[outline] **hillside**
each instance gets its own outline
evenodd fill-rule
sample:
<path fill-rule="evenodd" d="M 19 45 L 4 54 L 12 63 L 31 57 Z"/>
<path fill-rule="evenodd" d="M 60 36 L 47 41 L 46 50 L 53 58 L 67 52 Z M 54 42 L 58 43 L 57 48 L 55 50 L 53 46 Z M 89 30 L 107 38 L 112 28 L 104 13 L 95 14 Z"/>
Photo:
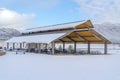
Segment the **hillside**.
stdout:
<path fill-rule="evenodd" d="M 6 28 L 0 28 L 0 39 L 8 39 L 12 37 L 20 35 L 20 32 L 14 29 Z"/>
<path fill-rule="evenodd" d="M 120 24 L 113 24 L 109 23 L 105 23 L 103 24 L 95 24 L 94 26 L 95 28 L 94 29 L 105 37 L 113 43 L 120 43 Z"/>

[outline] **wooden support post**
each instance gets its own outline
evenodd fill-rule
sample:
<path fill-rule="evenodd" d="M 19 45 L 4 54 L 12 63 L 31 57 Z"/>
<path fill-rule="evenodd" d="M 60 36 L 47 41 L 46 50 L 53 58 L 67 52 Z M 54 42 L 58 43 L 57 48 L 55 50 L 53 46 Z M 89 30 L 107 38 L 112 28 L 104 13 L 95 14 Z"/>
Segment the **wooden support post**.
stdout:
<path fill-rule="evenodd" d="M 105 42 L 104 45 L 104 54 L 107 54 L 107 42 Z"/>
<path fill-rule="evenodd" d="M 90 42 L 88 42 L 88 54 L 90 54 Z"/>
<path fill-rule="evenodd" d="M 30 52 L 30 43 L 27 43 L 28 47 L 28 52 Z"/>
<path fill-rule="evenodd" d="M 63 53 L 65 49 L 65 42 L 63 42 Z"/>
<path fill-rule="evenodd" d="M 44 44 L 46 45 L 45 49 L 46 47 L 46 55 L 48 52 L 48 44 Z"/>
<path fill-rule="evenodd" d="M 74 53 L 76 53 L 76 42 L 74 42 Z"/>
<path fill-rule="evenodd" d="M 39 46 L 38 53 L 41 53 L 41 43 L 39 43 Z"/>
<path fill-rule="evenodd" d="M 35 53 L 38 53 L 38 51 L 39 45 L 38 47 L 39 43 L 35 43 Z"/>
<path fill-rule="evenodd" d="M 55 44 L 56 43 L 52 42 L 52 55 L 56 54 L 55 53 Z"/>
<path fill-rule="evenodd" d="M 45 48 L 47 49 L 47 44 L 45 44 Z"/>

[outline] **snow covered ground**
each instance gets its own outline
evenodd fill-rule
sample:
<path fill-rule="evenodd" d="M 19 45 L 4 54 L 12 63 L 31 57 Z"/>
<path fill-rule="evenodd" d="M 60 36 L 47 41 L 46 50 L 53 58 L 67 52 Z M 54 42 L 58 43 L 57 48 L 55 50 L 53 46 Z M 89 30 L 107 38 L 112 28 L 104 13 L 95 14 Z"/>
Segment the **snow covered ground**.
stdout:
<path fill-rule="evenodd" d="M 22 54 L 16 54 L 12 52 L 8 52 L 5 56 L 1 56 L 0 59 L 0 80 L 120 80 L 120 56 L 119 54 L 111 55 L 79 55 L 75 56 L 71 55 L 67 56 L 60 56 L 40 54 L 34 54 L 30 53 Z"/>

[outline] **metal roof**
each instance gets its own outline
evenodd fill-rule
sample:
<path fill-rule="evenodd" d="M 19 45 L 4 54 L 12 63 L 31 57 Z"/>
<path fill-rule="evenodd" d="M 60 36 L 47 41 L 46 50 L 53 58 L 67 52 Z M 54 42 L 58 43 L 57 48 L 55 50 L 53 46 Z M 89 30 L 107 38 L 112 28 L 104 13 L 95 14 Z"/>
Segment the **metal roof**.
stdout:
<path fill-rule="evenodd" d="M 46 34 L 38 35 L 26 36 L 14 37 L 6 41 L 6 42 L 19 43 L 25 42 L 28 43 L 48 43 L 48 44 L 58 38 L 66 34 L 67 33 L 57 33 L 55 34 Z"/>
<path fill-rule="evenodd" d="M 48 44 L 52 42 L 57 42 L 55 43 L 64 42 L 81 42 L 85 43 L 89 42 L 94 43 L 105 43 L 103 42 L 111 43 L 111 42 L 94 30 L 92 29 L 78 29 L 65 33 L 57 33 L 45 34 L 33 35 L 29 36 L 25 36 L 15 37 L 7 41 L 8 42 L 14 42 L 12 43 L 16 42 L 15 43 L 19 42 L 17 43 L 21 42 L 22 44 L 22 42 L 31 43 L 46 43 Z"/>
<path fill-rule="evenodd" d="M 22 33 L 36 32 L 41 31 L 47 31 L 54 30 L 67 29 L 72 28 L 73 29 L 78 28 L 76 29 L 84 28 L 88 28 L 86 27 L 93 28 L 93 26 L 90 20 L 85 20 L 87 21 L 80 21 L 67 23 L 59 24 L 48 26 L 41 27 L 29 29 L 22 31 Z"/>

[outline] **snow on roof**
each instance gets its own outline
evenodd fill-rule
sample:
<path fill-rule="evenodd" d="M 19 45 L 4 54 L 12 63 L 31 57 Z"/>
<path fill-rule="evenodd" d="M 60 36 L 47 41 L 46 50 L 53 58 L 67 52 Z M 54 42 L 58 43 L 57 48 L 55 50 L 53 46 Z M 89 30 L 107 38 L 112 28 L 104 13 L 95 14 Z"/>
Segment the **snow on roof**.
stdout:
<path fill-rule="evenodd" d="M 28 29 L 24 31 L 22 31 L 22 33 L 35 32 L 40 31 L 53 30 L 59 29 L 70 28 L 76 28 L 74 27 L 83 23 L 87 22 L 87 20 L 83 20 L 85 21 L 80 21 L 67 23 L 60 24 L 48 26 L 40 27 L 36 28 Z"/>
<path fill-rule="evenodd" d="M 57 33 L 55 34 L 48 34 L 36 35 L 26 36 L 14 37 L 9 40 L 5 41 L 8 42 L 14 42 L 12 43 L 17 42 L 15 43 L 19 42 L 17 43 L 21 42 L 32 43 L 48 43 L 48 44 L 53 41 L 66 34 L 67 33 Z"/>

